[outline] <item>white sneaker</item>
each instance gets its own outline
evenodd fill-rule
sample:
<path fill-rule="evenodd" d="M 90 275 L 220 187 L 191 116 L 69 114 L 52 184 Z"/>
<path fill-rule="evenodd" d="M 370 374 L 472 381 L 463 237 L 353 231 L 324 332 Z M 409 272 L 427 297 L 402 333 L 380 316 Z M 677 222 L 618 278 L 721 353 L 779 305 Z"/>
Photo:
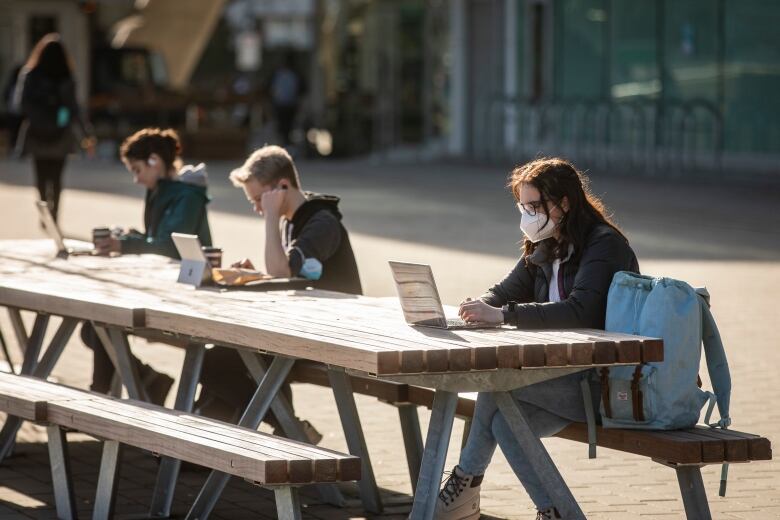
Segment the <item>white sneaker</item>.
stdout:
<path fill-rule="evenodd" d="M 437 503 L 434 516 L 435 520 L 478 520 L 480 515 L 480 489 L 483 476 L 476 476 L 465 473 L 459 466 L 455 466 L 441 489 Z"/>

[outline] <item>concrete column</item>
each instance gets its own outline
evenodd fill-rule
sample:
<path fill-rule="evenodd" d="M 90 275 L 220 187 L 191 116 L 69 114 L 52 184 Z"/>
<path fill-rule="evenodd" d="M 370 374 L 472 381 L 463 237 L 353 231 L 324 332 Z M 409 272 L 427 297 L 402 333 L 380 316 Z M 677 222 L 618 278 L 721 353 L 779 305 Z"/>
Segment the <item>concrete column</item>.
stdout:
<path fill-rule="evenodd" d="M 468 118 L 467 85 L 467 72 L 468 68 L 467 57 L 466 0 L 451 0 L 450 5 L 450 25 L 451 81 L 449 105 L 450 121 L 450 127 L 448 149 L 449 155 L 463 155 L 466 150 L 466 140 L 469 133 L 467 126 Z"/>
<path fill-rule="evenodd" d="M 512 150 L 516 145 L 518 135 L 516 107 L 516 100 L 519 94 L 518 81 L 518 48 L 517 43 L 519 34 L 517 22 L 518 18 L 519 0 L 505 0 L 505 22 L 504 33 L 505 41 L 504 88 L 505 98 L 510 101 L 505 105 L 504 146 L 511 156 Z"/>

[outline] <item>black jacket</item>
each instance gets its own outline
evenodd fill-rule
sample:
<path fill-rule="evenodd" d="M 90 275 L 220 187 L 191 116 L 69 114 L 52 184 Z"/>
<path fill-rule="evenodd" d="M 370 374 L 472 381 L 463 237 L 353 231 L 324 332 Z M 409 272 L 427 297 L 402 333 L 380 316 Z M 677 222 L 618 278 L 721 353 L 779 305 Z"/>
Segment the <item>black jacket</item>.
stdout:
<path fill-rule="evenodd" d="M 294 277 L 299 274 L 304 258 L 316 258 L 322 265 L 322 274 L 320 279 L 313 283 L 316 288 L 354 294 L 363 294 L 356 262 L 347 231 L 341 222 L 342 216 L 338 208 L 339 198 L 335 196 L 306 193 L 307 201 L 298 208 L 290 221 L 284 221 L 285 232 L 283 236 L 283 246 L 288 252 L 291 273 Z"/>
<path fill-rule="evenodd" d="M 22 68 L 17 81 L 13 102 L 14 107 L 24 118 L 18 138 L 16 151 L 20 155 L 30 155 L 41 158 L 62 158 L 78 150 L 79 137 L 84 137 L 90 133 L 90 129 L 82 118 L 76 98 L 76 87 L 74 81 L 68 78 L 58 79 L 48 77 L 38 70 L 28 71 Z M 63 121 L 58 121 L 59 112 L 63 110 Z"/>
<path fill-rule="evenodd" d="M 580 252 L 575 251 L 570 260 L 560 264 L 563 271 L 563 287 L 566 298 L 559 302 L 549 303 L 549 286 L 552 268 L 551 240 L 542 242 L 530 257 L 527 265 L 524 255 L 512 271 L 500 282 L 488 290 L 480 299 L 492 306 L 499 307 L 516 301 L 515 310 L 505 313 L 505 322 L 526 329 L 551 328 L 604 328 L 608 290 L 614 274 L 620 270 L 639 272 L 639 266 L 635 254 L 625 239 L 613 228 L 604 224 L 596 224 L 589 232 L 584 250 Z"/>

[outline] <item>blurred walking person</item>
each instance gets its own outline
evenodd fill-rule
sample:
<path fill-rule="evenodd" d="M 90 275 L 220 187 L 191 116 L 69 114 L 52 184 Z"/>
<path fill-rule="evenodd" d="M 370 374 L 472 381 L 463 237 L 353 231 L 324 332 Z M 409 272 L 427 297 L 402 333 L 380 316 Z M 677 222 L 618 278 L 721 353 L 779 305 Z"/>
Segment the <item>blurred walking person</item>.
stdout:
<path fill-rule="evenodd" d="M 81 115 L 77 102 L 72 60 L 63 45 L 59 34 L 51 33 L 44 36 L 34 47 L 27 61 L 20 71 L 15 90 L 13 104 L 15 110 L 23 119 L 16 145 L 16 152 L 22 156 L 32 156 L 37 186 L 41 200 L 48 203 L 53 216 L 57 220 L 62 183 L 62 175 L 67 155 L 77 151 L 80 145 L 91 150 L 94 140 L 89 137 L 90 133 L 86 122 Z"/>
<path fill-rule="evenodd" d="M 270 97 L 278 132 L 284 147 L 291 145 L 291 133 L 304 89 L 303 79 L 294 68 L 292 55 L 288 55 L 282 64 L 273 71 L 270 81 Z"/>

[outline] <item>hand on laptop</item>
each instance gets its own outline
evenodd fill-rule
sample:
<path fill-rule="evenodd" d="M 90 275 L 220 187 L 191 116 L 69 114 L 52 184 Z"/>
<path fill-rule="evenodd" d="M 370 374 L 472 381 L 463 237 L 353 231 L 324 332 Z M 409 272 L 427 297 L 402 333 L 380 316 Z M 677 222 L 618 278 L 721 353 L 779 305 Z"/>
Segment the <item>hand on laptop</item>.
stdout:
<path fill-rule="evenodd" d="M 468 298 L 460 304 L 459 311 L 459 316 L 465 321 L 469 323 L 476 322 L 490 324 L 499 324 L 503 323 L 503 313 L 500 308 L 493 307 L 478 299 L 474 300 Z"/>
<path fill-rule="evenodd" d="M 232 264 L 231 263 L 231 267 L 234 268 L 248 269 L 255 270 L 255 268 L 252 262 L 247 258 L 246 258 Z"/>
<path fill-rule="evenodd" d="M 121 245 L 120 241 L 116 238 L 113 237 L 97 238 L 94 243 L 95 249 L 99 255 L 109 256 L 112 253 L 121 253 Z"/>

